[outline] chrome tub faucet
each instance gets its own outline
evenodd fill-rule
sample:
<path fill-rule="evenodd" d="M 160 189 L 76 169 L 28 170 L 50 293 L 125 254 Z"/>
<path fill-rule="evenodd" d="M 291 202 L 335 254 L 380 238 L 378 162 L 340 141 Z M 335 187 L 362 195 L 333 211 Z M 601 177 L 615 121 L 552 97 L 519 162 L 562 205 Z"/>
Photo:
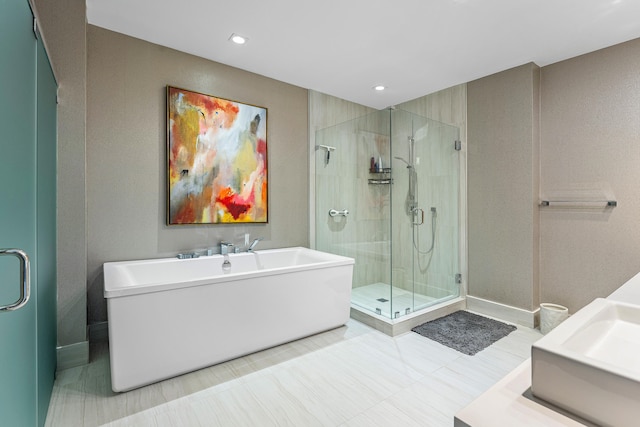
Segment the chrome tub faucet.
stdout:
<path fill-rule="evenodd" d="M 253 252 L 254 249 L 261 240 L 262 242 L 263 238 L 261 237 L 254 239 L 251 244 L 247 247 L 247 252 Z"/>
<path fill-rule="evenodd" d="M 220 243 L 220 253 L 223 255 L 228 255 L 230 252 L 230 250 L 234 245 L 230 243 L 224 241 Z"/>

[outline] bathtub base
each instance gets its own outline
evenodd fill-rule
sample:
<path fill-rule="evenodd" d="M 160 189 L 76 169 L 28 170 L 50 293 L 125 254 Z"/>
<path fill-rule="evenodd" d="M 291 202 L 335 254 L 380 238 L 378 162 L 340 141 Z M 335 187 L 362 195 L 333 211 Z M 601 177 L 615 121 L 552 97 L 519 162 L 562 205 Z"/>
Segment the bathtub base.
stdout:
<path fill-rule="evenodd" d="M 292 272 L 162 291 L 107 298 L 112 389 L 117 392 L 126 391 L 308 336 L 343 325 L 349 318 L 350 296 L 353 264 Z"/>

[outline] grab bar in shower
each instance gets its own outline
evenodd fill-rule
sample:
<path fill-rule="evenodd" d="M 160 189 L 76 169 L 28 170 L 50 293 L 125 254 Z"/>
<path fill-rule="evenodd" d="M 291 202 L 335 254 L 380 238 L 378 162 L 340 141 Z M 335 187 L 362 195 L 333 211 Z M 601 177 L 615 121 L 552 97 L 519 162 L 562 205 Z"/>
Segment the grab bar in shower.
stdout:
<path fill-rule="evenodd" d="M 333 209 L 332 208 L 329 212 L 329 216 L 333 217 L 338 216 L 342 216 L 347 217 L 345 216 L 349 215 L 349 211 L 346 209 L 340 211 Z"/>

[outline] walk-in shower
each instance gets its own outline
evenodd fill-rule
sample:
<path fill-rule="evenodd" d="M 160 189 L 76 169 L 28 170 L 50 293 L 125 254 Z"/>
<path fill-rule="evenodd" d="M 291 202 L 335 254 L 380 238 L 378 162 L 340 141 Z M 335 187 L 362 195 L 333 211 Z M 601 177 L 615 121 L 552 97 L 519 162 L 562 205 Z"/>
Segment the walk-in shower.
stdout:
<path fill-rule="evenodd" d="M 315 247 L 321 250 L 355 258 L 352 294 L 352 307 L 377 318 L 395 321 L 460 296 L 460 223 L 460 160 L 458 128 L 398 109 L 387 109 L 319 131 L 315 135 Z M 337 211 L 348 211 L 349 215 L 330 215 Z M 330 162 L 326 161 L 330 151 L 323 147 L 331 147 Z"/>

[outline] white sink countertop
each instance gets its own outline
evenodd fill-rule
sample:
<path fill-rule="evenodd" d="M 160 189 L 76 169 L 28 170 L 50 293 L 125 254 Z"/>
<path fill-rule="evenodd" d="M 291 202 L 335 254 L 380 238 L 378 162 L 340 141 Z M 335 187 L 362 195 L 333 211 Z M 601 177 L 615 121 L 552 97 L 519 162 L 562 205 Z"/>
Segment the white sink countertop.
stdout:
<path fill-rule="evenodd" d="M 634 276 L 628 281 L 610 295 L 606 299 L 632 304 L 636 304 L 640 305 L 640 272 Z"/>
<path fill-rule="evenodd" d="M 458 413 L 455 417 L 454 427 L 485 427 L 538 426 L 543 427 L 566 426 L 592 426 L 596 425 L 533 396 L 531 392 L 531 358 Z M 595 301 L 576 314 L 576 321 L 596 314 L 613 306 L 623 306 L 627 304 L 640 305 L 640 272 L 609 296 L 606 300 L 600 299 Z M 578 335 L 568 342 L 567 354 L 586 346 L 590 348 L 583 348 L 596 363 L 612 363 L 610 351 L 603 351 L 603 346 L 596 345 L 590 337 L 585 343 Z M 598 332 L 592 327 L 589 331 L 589 325 L 585 324 L 583 335 Z M 636 372 L 625 372 L 625 373 L 636 377 Z M 608 322 L 609 327 L 614 327 L 615 323 Z M 616 337 L 606 336 L 608 341 Z M 553 337 L 549 335 L 539 341 Z M 621 352 L 615 353 L 620 357 Z M 591 337 L 595 340 L 599 337 Z"/>
<path fill-rule="evenodd" d="M 638 401 L 640 394 L 640 361 L 637 356 L 640 352 L 640 306 L 602 298 L 598 298 L 559 325 L 550 333 L 533 344 L 531 361 L 532 367 L 532 392 L 535 396 L 600 425 L 637 427 L 640 416 Z"/>
<path fill-rule="evenodd" d="M 516 426 L 545 427 L 596 427 L 595 425 L 565 412 L 533 397 L 530 392 L 531 378 L 531 359 L 528 359 L 470 404 L 457 413 L 454 420 L 454 427 L 512 427 Z"/>

